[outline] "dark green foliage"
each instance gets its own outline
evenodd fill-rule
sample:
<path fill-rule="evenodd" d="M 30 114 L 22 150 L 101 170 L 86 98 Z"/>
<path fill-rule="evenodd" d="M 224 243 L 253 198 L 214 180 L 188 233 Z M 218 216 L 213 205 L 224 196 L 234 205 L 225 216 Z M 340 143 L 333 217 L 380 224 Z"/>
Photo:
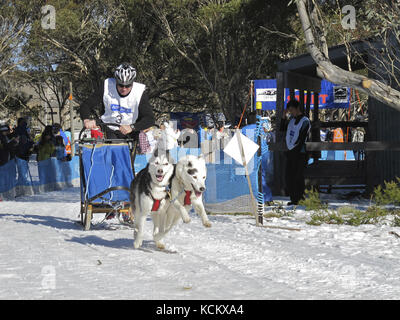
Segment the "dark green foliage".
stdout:
<path fill-rule="evenodd" d="M 390 225 L 395 227 L 400 226 L 400 209 L 395 207 L 386 207 L 389 205 L 400 206 L 400 180 L 398 177 L 397 182 L 394 181 L 385 183 L 385 188 L 378 186 L 374 191 L 374 199 L 377 204 L 369 206 L 366 210 L 360 210 L 349 206 L 341 207 L 336 210 L 329 209 L 320 202 L 318 193 L 312 190 L 307 192 L 307 198 L 301 204 L 306 206 L 306 210 L 311 210 L 315 211 L 307 223 L 311 225 L 332 224 L 341 224 L 354 226 L 358 226 L 364 224 L 372 224 L 387 223 Z"/>
<path fill-rule="evenodd" d="M 318 191 L 313 188 L 310 190 L 306 190 L 305 193 L 305 199 L 300 201 L 298 205 L 305 206 L 306 210 L 306 211 L 317 210 L 325 210 L 328 208 L 327 204 L 322 203 L 320 199 Z"/>
<path fill-rule="evenodd" d="M 383 188 L 379 185 L 374 191 L 374 195 L 373 197 L 377 205 L 394 205 L 399 206 L 400 204 L 400 178 L 397 178 L 397 181 L 385 182 L 385 187 Z"/>

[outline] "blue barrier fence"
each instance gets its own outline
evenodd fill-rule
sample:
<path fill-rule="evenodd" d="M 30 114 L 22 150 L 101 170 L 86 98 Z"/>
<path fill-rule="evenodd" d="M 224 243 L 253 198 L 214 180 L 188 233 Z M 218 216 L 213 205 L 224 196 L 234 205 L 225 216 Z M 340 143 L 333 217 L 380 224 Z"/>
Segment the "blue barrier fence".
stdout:
<path fill-rule="evenodd" d="M 0 197 L 4 199 L 12 199 L 18 196 L 27 195 L 56 190 L 66 187 L 79 185 L 79 157 L 73 157 L 72 161 L 67 162 L 63 162 L 53 158 L 39 162 L 33 161 L 27 162 L 20 159 L 14 159 L 0 167 Z M 214 153 L 214 159 L 216 163 L 208 163 L 207 166 L 208 173 L 206 183 L 206 191 L 203 197 L 207 203 L 215 203 L 229 200 L 242 195 L 248 194 L 249 190 L 243 167 L 226 155 L 221 150 Z M 172 156 L 176 161 L 186 154 L 200 155 L 201 150 L 192 148 L 176 148 L 170 151 Z M 135 161 L 135 171 L 138 172 L 146 166 L 150 155 L 137 155 Z M 256 166 L 252 160 L 249 164 L 250 177 L 254 193 L 257 189 L 257 180 Z M 106 176 L 105 171 L 94 173 L 95 177 Z M 102 152 L 99 148 L 96 152 L 101 158 Z M 86 163 L 90 164 L 90 159 L 86 159 Z M 120 171 L 120 167 L 116 167 L 115 171 Z M 119 158 L 114 157 L 114 161 L 119 161 Z M 268 180 L 272 180 L 272 175 L 270 175 Z M 106 185 L 103 189 L 108 187 L 107 181 Z"/>
<path fill-rule="evenodd" d="M 67 187 L 75 186 L 79 185 L 79 157 L 73 157 L 71 161 L 64 162 L 53 158 L 37 162 L 35 161 L 27 161 L 17 158 L 11 160 L 4 165 L 0 167 L 0 197 L 3 199 L 12 199 L 18 196 L 35 194 L 42 192 L 58 190 Z"/>
<path fill-rule="evenodd" d="M 39 162 L 33 161 L 28 162 L 17 158 L 12 160 L 0 167 L 0 198 L 5 199 L 12 199 L 18 196 L 35 194 L 36 193 L 58 190 L 66 187 L 79 186 L 79 157 L 73 157 L 71 161 L 67 162 L 63 162 L 53 158 Z M 207 163 L 207 171 L 208 169 L 204 198 L 206 203 L 217 203 L 227 201 L 244 195 L 249 194 L 249 188 L 243 167 L 238 164 L 221 150 L 214 153 L 214 163 Z M 271 153 L 268 152 L 263 154 L 262 163 L 263 188 L 264 202 L 272 198 L 270 189 L 273 179 L 273 166 Z M 199 155 L 202 150 L 193 148 L 178 148 L 171 150 L 172 157 L 176 160 L 187 154 Z M 257 188 L 257 178 L 256 161 L 254 160 L 249 163 L 250 178 L 253 190 L 256 196 Z M 136 173 L 146 166 L 150 155 L 137 155 L 134 164 Z M 344 151 L 336 151 L 332 155 L 323 150 L 321 159 L 328 160 L 334 156 L 335 160 L 344 160 Z M 347 151 L 346 160 L 354 160 L 354 155 L 352 151 Z"/>

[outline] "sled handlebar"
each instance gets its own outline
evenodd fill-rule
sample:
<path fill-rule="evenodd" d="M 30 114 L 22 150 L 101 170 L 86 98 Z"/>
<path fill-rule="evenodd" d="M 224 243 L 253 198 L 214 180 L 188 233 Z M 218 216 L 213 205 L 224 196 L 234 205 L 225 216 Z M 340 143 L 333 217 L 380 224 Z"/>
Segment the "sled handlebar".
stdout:
<path fill-rule="evenodd" d="M 98 124 L 98 128 L 99 126 L 102 132 L 106 131 L 104 130 L 106 126 L 111 126 L 118 127 L 118 129 L 121 125 L 113 123 L 104 123 L 102 122 Z M 102 139 L 103 142 L 132 142 L 135 140 L 133 139 Z M 81 137 L 86 130 L 92 130 L 85 127 L 83 127 L 80 132 L 79 135 L 79 141 L 83 141 L 85 139 Z"/>

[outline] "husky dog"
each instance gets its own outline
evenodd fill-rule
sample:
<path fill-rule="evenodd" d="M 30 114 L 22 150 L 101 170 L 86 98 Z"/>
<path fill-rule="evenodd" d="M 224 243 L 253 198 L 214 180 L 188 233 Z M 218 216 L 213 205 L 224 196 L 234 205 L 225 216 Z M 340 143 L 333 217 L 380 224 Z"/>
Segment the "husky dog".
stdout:
<path fill-rule="evenodd" d="M 140 171 L 132 182 L 130 188 L 130 193 L 131 211 L 134 217 L 135 224 L 134 247 L 138 248 L 142 245 L 143 239 L 143 230 L 147 215 L 151 214 L 154 226 L 153 235 L 154 235 L 164 230 L 165 214 L 167 208 L 169 204 L 169 197 L 168 193 L 170 181 L 174 171 L 174 165 L 171 160 L 168 151 L 156 149 L 145 168 Z M 156 241 L 157 248 L 163 249 L 164 247 L 162 243 Z"/>
<path fill-rule="evenodd" d="M 191 155 L 187 155 L 181 158 L 176 165 L 174 174 L 171 180 L 171 202 L 167 210 L 164 228 L 164 232 L 160 232 L 153 237 L 156 242 L 163 238 L 170 229 L 178 222 L 181 217 L 185 223 L 189 223 L 191 219 L 188 213 L 192 205 L 196 213 L 201 217 L 203 225 L 206 227 L 211 227 L 211 223 L 208 219 L 202 200 L 202 195 L 205 190 L 206 170 L 206 164 L 203 156 L 198 157 Z"/>

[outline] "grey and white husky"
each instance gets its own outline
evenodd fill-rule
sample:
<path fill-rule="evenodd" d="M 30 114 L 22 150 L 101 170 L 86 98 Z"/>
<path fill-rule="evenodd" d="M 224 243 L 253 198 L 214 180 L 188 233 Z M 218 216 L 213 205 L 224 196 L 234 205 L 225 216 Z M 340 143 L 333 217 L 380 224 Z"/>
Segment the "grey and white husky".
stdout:
<path fill-rule="evenodd" d="M 176 165 L 174 174 L 171 180 L 171 202 L 166 212 L 166 218 L 163 232 L 160 228 L 158 233 L 153 236 L 156 243 L 162 239 L 181 218 L 185 223 L 189 223 L 191 219 L 188 213 L 192 206 L 197 214 L 201 217 L 203 225 L 206 227 L 211 227 L 211 224 L 207 216 L 202 199 L 202 195 L 206 188 L 205 183 L 207 173 L 205 160 L 203 156 L 186 155 L 180 159 Z"/>
<path fill-rule="evenodd" d="M 155 149 L 146 167 L 140 171 L 132 182 L 130 188 L 130 192 L 131 212 L 134 217 L 135 226 L 134 237 L 134 247 L 139 248 L 142 244 L 144 227 L 147 216 L 151 214 L 154 226 L 153 235 L 157 234 L 164 231 L 164 227 L 166 210 L 168 208 L 170 199 L 168 194 L 170 181 L 174 171 L 174 165 L 169 155 L 168 151 Z M 158 248 L 163 249 L 164 245 L 159 241 L 155 241 Z"/>

